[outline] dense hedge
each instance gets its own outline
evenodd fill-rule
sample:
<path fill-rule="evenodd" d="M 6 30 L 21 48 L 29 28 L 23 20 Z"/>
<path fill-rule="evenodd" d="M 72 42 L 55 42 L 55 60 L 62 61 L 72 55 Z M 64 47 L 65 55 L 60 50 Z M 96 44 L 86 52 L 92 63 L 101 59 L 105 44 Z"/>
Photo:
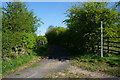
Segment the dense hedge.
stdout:
<path fill-rule="evenodd" d="M 52 28 L 47 31 L 45 37 L 46 35 L 47 41 L 48 39 L 48 44 L 63 44 L 65 41 L 64 37 L 65 35 L 64 34 L 67 29 L 68 28 L 59 27 L 55 27 L 57 28 Z"/>
<path fill-rule="evenodd" d="M 3 58 L 9 57 L 10 58 L 17 58 L 15 57 L 20 56 L 24 54 L 31 54 L 32 50 L 34 50 L 38 48 L 39 47 L 40 47 L 38 44 L 39 41 L 42 40 L 45 42 L 44 46 L 47 42 L 47 39 L 45 37 L 41 36 L 36 36 L 36 34 L 30 33 L 21 33 L 17 32 L 15 33 L 3 33 L 3 45 L 2 43 L 3 47 L 3 51 L 2 49 L 3 54 Z"/>
<path fill-rule="evenodd" d="M 96 46 L 98 43 L 100 39 L 100 35 L 98 38 L 95 34 L 89 34 L 87 35 L 86 33 L 86 36 L 82 36 L 81 33 L 82 32 L 76 32 L 68 28 L 58 27 L 54 28 L 52 28 L 47 31 L 46 33 L 46 37 L 48 41 L 48 44 L 60 45 L 65 47 L 75 54 L 88 53 L 96 53 L 98 49 L 97 50 Z"/>

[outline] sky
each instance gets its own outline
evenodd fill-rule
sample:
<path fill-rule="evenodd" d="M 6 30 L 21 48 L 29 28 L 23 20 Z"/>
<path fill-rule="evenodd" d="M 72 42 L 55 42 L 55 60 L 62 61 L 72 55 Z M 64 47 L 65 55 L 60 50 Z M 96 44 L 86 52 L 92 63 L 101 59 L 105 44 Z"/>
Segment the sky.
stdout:
<path fill-rule="evenodd" d="M 34 13 L 34 14 L 40 18 L 41 18 L 41 21 L 45 24 L 41 24 L 40 29 L 39 27 L 36 33 L 40 35 L 44 35 L 50 25 L 62 27 L 66 27 L 66 26 L 63 22 L 66 18 L 66 13 L 65 15 L 66 11 L 70 8 L 71 3 L 67 2 L 29 2 L 25 3 L 30 6 L 28 8 L 29 10 L 33 9 Z"/>
<path fill-rule="evenodd" d="M 38 16 L 36 17 L 41 18 L 41 21 L 45 24 L 41 24 L 37 31 L 36 32 L 37 35 L 43 35 L 45 34 L 47 30 L 50 25 L 61 27 L 67 27 L 65 23 L 62 22 L 66 19 L 67 19 L 66 15 L 68 14 L 65 14 L 68 9 L 74 4 L 70 2 L 26 2 L 27 6 L 28 6 L 28 10 L 33 10 L 35 16 Z M 5 3 L 3 3 L 3 6 L 5 6 Z M 113 4 L 112 2 L 111 5 Z"/>
<path fill-rule="evenodd" d="M 25 2 L 118 2 L 120 0 L 0 0 L 3 2 L 10 2 L 8 1 L 13 2 L 13 1 L 20 2 L 18 1 Z"/>

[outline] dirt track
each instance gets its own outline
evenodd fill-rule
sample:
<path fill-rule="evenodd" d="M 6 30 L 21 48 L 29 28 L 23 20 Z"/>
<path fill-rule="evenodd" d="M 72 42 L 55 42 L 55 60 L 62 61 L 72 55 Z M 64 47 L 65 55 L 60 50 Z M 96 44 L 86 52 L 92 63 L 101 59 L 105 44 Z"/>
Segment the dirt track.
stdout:
<path fill-rule="evenodd" d="M 25 69 L 24 69 L 18 72 L 12 73 L 11 74 L 6 76 L 5 78 L 42 78 L 46 77 L 46 76 L 51 74 L 54 73 L 57 75 L 56 72 L 60 72 L 65 69 L 67 69 L 70 71 L 67 71 L 75 75 L 76 74 L 83 74 L 89 76 L 89 78 L 105 78 L 114 77 L 112 76 L 101 73 L 92 72 L 85 70 L 83 70 L 81 69 L 70 65 L 71 61 L 68 57 L 69 53 L 63 48 L 62 47 L 53 45 L 54 46 L 50 46 L 48 49 L 49 53 L 50 54 L 48 58 L 44 59 L 43 59 L 39 62 L 34 64 L 39 64 L 38 66 L 31 68 L 33 67 Z M 66 75 L 66 73 L 63 74 Z M 55 75 L 50 75 L 53 76 Z"/>
<path fill-rule="evenodd" d="M 63 62 L 58 60 L 50 59 L 44 59 L 42 60 L 38 63 L 36 64 L 40 64 L 40 65 L 33 68 L 29 68 L 22 70 L 18 72 L 13 73 L 5 77 L 6 78 L 42 78 L 46 76 L 47 75 L 48 75 L 53 72 L 57 72 L 62 70 L 68 68 L 70 63 L 67 59 L 67 61 L 63 61 Z"/>
<path fill-rule="evenodd" d="M 67 68 L 70 66 L 70 62 L 68 58 L 67 59 L 68 53 L 64 48 L 63 48 L 59 46 L 51 45 L 53 46 L 49 46 L 48 50 L 50 55 L 49 56 L 48 58 L 50 59 L 43 59 L 39 62 L 35 64 L 39 64 L 40 65 L 33 68 L 30 68 L 24 69 L 18 72 L 16 72 L 6 76 L 5 78 L 41 78 L 46 76 L 47 75 L 48 75 L 53 72 L 57 72 Z"/>

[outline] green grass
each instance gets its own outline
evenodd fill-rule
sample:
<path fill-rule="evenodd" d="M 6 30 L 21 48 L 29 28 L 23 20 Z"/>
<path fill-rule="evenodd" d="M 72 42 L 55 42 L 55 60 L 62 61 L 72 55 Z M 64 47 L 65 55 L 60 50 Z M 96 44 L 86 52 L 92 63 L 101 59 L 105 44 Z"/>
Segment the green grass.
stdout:
<path fill-rule="evenodd" d="M 96 53 L 98 54 L 83 54 L 76 57 L 74 57 L 74 59 L 72 63 L 72 65 L 79 67 L 86 70 L 93 71 L 100 71 L 110 74 L 114 75 L 118 74 L 118 67 L 120 67 L 120 58 L 119 60 L 120 55 L 116 54 L 108 53 L 104 53 L 104 57 L 102 58 L 101 59 L 100 54 Z"/>
<path fill-rule="evenodd" d="M 39 66 L 41 64 L 32 64 L 31 67 L 33 68 Z"/>
<path fill-rule="evenodd" d="M 120 74 L 119 70 L 113 69 L 109 69 L 107 70 L 103 70 L 103 72 L 105 72 L 109 74 L 114 75 L 116 74 L 116 76 L 119 72 Z"/>
<path fill-rule="evenodd" d="M 17 75 L 21 75 L 18 73 L 14 74 Z"/>
<path fill-rule="evenodd" d="M 8 61 L 3 61 L 2 64 L 3 65 L 2 68 L 3 75 L 7 74 L 17 68 L 25 64 L 26 63 L 27 63 L 33 59 L 34 58 L 36 57 L 33 55 L 27 55 L 27 54 L 21 57 L 18 57 L 14 59 L 12 59 Z"/>
<path fill-rule="evenodd" d="M 29 63 L 30 62 L 39 60 L 39 58 L 45 57 L 47 53 L 46 50 L 47 50 L 47 46 L 43 46 L 45 47 L 40 47 L 37 52 L 36 50 L 35 52 L 31 50 L 30 51 L 29 53 L 31 54 L 26 54 L 22 56 L 17 56 L 19 57 L 8 59 L 10 60 L 4 61 L 2 63 L 2 70 L 3 74 L 2 72 L 3 76 L 4 76 L 10 73 L 15 71 L 20 68 L 20 69 L 23 68 L 25 67 L 23 66 L 32 67 L 33 68 L 40 65 L 41 64 L 37 64 Z"/>
<path fill-rule="evenodd" d="M 111 66 L 120 66 L 119 64 L 120 60 L 120 58 L 119 60 L 120 55 L 109 53 L 104 53 L 104 57 L 102 58 L 101 59 L 100 54 L 96 53 L 97 54 L 84 54 L 77 57 L 75 57 L 75 59 L 82 62 L 86 62 L 93 63 L 102 62 L 106 63 Z"/>

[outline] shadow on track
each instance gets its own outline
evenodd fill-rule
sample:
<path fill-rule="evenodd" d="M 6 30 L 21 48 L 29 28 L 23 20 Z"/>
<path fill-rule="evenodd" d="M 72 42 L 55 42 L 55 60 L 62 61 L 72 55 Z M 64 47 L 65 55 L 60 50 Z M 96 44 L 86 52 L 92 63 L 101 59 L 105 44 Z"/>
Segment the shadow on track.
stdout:
<path fill-rule="evenodd" d="M 57 60 L 61 61 L 69 60 L 69 53 L 66 49 L 61 46 L 55 45 L 49 45 L 49 47 L 47 51 L 48 51 L 48 59 L 59 59 Z"/>

